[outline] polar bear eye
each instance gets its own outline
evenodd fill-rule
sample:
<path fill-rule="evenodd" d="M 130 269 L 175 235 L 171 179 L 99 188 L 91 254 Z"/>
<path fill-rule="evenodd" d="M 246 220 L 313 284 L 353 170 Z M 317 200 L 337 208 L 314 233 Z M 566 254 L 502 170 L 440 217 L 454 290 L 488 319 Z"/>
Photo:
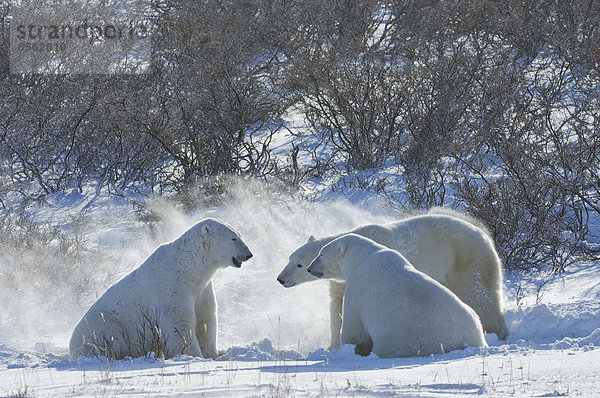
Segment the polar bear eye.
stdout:
<path fill-rule="evenodd" d="M 237 238 L 232 238 L 232 241 L 237 241 Z"/>
<path fill-rule="evenodd" d="M 297 267 L 301 268 L 304 266 L 301 264 L 297 264 Z"/>

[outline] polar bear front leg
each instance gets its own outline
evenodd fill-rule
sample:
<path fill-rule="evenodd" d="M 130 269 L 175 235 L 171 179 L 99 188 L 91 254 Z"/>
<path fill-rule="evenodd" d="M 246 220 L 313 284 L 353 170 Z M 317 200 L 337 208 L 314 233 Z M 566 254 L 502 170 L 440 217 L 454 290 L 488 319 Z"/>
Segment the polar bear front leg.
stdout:
<path fill-rule="evenodd" d="M 185 354 L 196 357 L 202 357 L 202 353 L 196 336 L 195 327 L 195 319 L 192 317 L 193 322 L 183 321 L 173 323 L 173 334 L 170 346 L 166 346 L 166 350 L 170 355 L 171 357 Z"/>
<path fill-rule="evenodd" d="M 196 336 L 192 336 L 191 339 L 189 346 L 189 350 L 188 355 L 196 357 L 203 357 L 202 352 L 197 339 Z"/>
<path fill-rule="evenodd" d="M 217 317 L 217 305 L 212 279 L 204 290 L 198 295 L 195 306 L 196 322 L 196 335 L 200 349 L 204 358 L 211 358 L 215 359 L 218 357 L 217 342 L 217 332 L 218 328 Z"/>
<path fill-rule="evenodd" d="M 360 309 L 361 308 L 360 301 L 355 299 L 350 294 L 350 297 L 345 297 L 345 300 L 343 312 L 343 322 L 341 334 L 341 344 L 355 344 L 355 353 L 362 356 L 368 356 L 373 348 L 373 342 L 364 326 Z"/>
<path fill-rule="evenodd" d="M 334 281 L 330 281 L 330 332 L 331 334 L 329 350 L 340 348 L 342 321 L 343 302 L 346 284 Z"/>
<path fill-rule="evenodd" d="M 341 344 L 355 344 L 355 354 L 363 356 L 368 356 L 373 348 L 373 343 L 367 332 L 364 328 L 361 321 L 353 317 L 345 317 L 341 335 Z"/>

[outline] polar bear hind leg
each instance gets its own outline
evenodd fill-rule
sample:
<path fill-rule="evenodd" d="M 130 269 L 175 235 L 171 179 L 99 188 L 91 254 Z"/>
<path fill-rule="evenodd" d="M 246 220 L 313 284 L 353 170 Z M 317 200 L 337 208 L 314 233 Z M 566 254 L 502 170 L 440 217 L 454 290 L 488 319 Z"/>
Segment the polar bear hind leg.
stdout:
<path fill-rule="evenodd" d="M 447 286 L 451 290 L 466 304 L 473 308 L 480 318 L 482 326 L 485 332 L 490 333 L 494 333 L 501 339 L 506 339 L 508 332 L 505 322 L 502 307 L 502 287 L 498 285 L 498 278 L 487 278 L 479 272 L 468 269 L 456 269 L 447 275 Z"/>
<path fill-rule="evenodd" d="M 330 281 L 330 326 L 331 336 L 329 350 L 340 348 L 341 336 L 343 303 L 345 291 L 345 283 L 342 283 L 334 281 Z"/>
<path fill-rule="evenodd" d="M 361 311 L 361 305 L 357 303 L 354 295 L 350 294 L 350 296 L 346 296 L 346 300 L 344 304 L 344 308 L 343 321 L 341 335 L 341 344 L 355 344 L 355 353 L 362 356 L 368 356 L 373 348 L 373 341 L 364 326 Z"/>

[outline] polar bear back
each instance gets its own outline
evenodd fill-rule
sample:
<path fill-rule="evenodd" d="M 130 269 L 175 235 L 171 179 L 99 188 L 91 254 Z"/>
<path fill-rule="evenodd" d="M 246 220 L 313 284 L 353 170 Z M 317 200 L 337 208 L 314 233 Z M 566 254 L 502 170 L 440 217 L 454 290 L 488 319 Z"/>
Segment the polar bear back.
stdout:
<path fill-rule="evenodd" d="M 369 225 L 357 228 L 349 232 L 366 237 L 384 246 L 398 251 L 416 268 L 442 283 L 446 283 L 446 276 L 458 265 L 474 262 L 471 258 L 467 261 L 460 261 L 464 256 L 473 256 L 473 248 L 482 248 L 479 250 L 494 253 L 492 242 L 485 232 L 476 226 L 459 218 L 443 214 L 426 214 L 408 218 L 397 222 L 381 225 Z M 482 262 L 482 264 L 489 264 L 489 262 Z"/>

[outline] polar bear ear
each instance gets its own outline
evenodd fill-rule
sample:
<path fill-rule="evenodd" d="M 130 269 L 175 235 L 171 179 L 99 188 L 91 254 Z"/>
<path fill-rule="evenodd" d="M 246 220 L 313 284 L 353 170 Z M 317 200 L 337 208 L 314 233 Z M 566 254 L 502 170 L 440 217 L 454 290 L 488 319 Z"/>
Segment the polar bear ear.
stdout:
<path fill-rule="evenodd" d="M 346 243 L 343 241 L 339 241 L 337 245 L 338 251 L 340 255 L 341 255 L 345 254 L 346 250 Z"/>
<path fill-rule="evenodd" d="M 204 224 L 201 229 L 201 233 L 203 236 L 207 235 L 210 229 L 210 227 L 208 225 Z"/>
<path fill-rule="evenodd" d="M 316 238 L 312 235 L 308 238 L 308 242 L 313 242 L 315 239 Z"/>

